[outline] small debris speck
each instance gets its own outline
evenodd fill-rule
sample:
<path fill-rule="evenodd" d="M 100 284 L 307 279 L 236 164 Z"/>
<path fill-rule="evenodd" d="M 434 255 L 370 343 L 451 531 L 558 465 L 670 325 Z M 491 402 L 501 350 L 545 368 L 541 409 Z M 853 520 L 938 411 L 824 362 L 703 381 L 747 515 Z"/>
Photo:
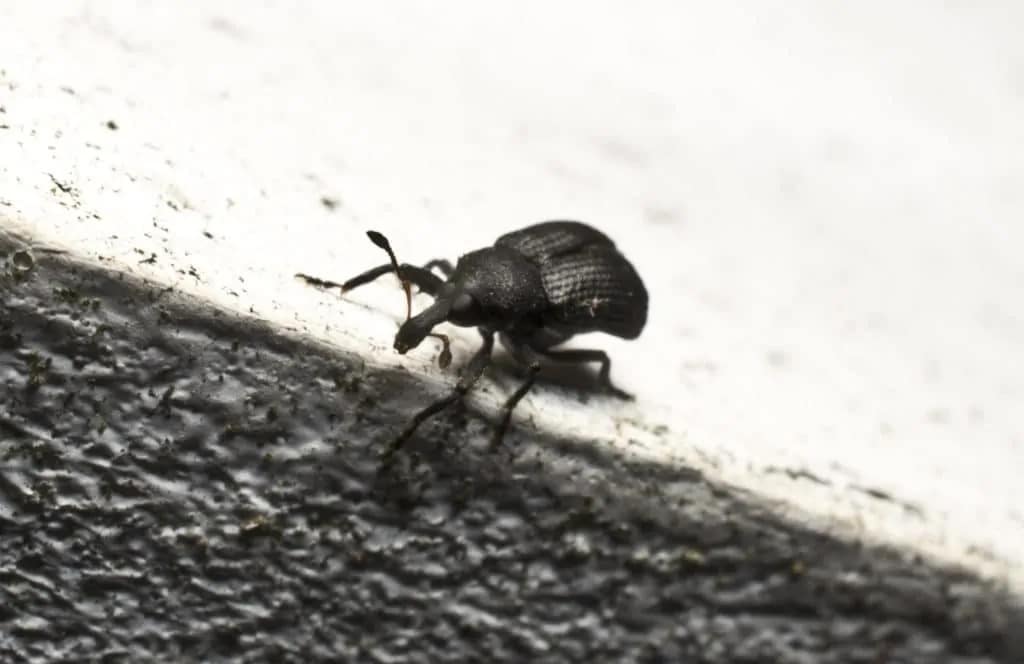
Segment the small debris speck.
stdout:
<path fill-rule="evenodd" d="M 322 205 L 329 210 L 333 211 L 340 206 L 340 200 L 332 197 L 324 196 L 321 200 Z"/>
<path fill-rule="evenodd" d="M 48 173 L 47 174 L 53 183 L 61 192 L 66 193 L 70 193 L 73 191 L 73 187 L 60 181 L 54 176 Z"/>
<path fill-rule="evenodd" d="M 115 131 L 119 129 L 119 127 L 117 123 L 113 120 L 108 120 L 105 125 L 109 130 Z"/>

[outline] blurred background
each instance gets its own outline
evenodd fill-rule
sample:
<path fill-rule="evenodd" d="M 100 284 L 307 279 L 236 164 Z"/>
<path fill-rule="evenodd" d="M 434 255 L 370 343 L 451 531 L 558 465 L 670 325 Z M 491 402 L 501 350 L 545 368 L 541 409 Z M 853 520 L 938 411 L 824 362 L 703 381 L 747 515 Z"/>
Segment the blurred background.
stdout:
<path fill-rule="evenodd" d="M 341 345 L 365 349 L 370 334 L 378 361 L 390 363 L 391 318 L 370 329 L 338 319 L 338 303 L 299 295 L 290 275 L 299 270 L 339 280 L 381 260 L 362 232 L 369 227 L 387 233 L 404 262 L 449 257 L 489 244 L 501 233 L 547 218 L 580 219 L 609 233 L 642 274 L 652 295 L 648 329 L 635 343 L 593 336 L 573 345 L 607 349 L 617 383 L 638 395 L 641 417 L 668 425 L 683 441 L 745 469 L 804 468 L 837 485 L 871 487 L 926 510 L 949 527 L 946 536 L 1010 559 L 1024 553 L 1024 490 L 1017 477 L 1024 464 L 1024 266 L 1019 258 L 1024 244 L 1024 6 L 1019 3 L 788 2 L 371 3 L 210 3 L 201 5 L 76 3 L 58 8 L 15 3 L 2 8 L 0 90 L 4 215 L 35 235 L 115 260 L 236 309 L 296 325 Z M 398 319 L 404 306 L 390 283 L 351 297 Z M 29 196 L 24 191 L 52 192 L 55 182 L 72 185 L 79 197 Z M 562 405 L 534 395 L 531 408 L 557 414 Z M 176 257 L 140 266 L 137 253 Z M 475 340 L 470 333 L 456 345 L 463 354 Z M 203 279 L 181 276 L 191 264 Z"/>

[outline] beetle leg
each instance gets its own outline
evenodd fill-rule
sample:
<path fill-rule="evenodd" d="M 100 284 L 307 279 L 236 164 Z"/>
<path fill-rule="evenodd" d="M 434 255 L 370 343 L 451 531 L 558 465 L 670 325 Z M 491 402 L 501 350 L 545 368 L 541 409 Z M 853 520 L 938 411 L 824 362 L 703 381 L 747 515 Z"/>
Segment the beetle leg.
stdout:
<path fill-rule="evenodd" d="M 332 288 L 342 288 L 342 284 L 337 282 L 322 279 L 302 273 L 296 273 L 294 277 L 301 279 L 309 285 L 319 288 L 327 289 Z"/>
<path fill-rule="evenodd" d="M 586 362 L 601 362 L 598 380 L 600 386 L 609 393 L 619 398 L 627 400 L 633 400 L 634 396 L 614 386 L 610 380 L 610 359 L 604 351 L 600 350 L 576 349 L 569 349 L 565 350 L 538 350 L 537 352 L 550 359 L 559 362 L 581 363 Z"/>
<path fill-rule="evenodd" d="M 492 439 L 491 445 L 492 449 L 496 448 L 500 445 L 509 426 L 512 413 L 514 409 L 531 388 L 542 366 L 542 355 L 534 348 L 518 341 L 506 334 L 501 334 L 501 340 L 503 344 L 515 360 L 527 368 L 527 377 L 511 396 L 507 399 L 502 408 Z"/>
<path fill-rule="evenodd" d="M 385 460 L 391 457 L 412 435 L 421 423 L 463 398 L 466 394 L 479 379 L 491 358 L 493 347 L 493 333 L 480 331 L 483 338 L 483 344 L 472 357 L 464 369 L 453 391 L 448 395 L 436 401 L 417 413 L 384 453 Z"/>
<path fill-rule="evenodd" d="M 526 379 L 520 386 L 506 401 L 502 409 L 498 425 L 494 432 L 491 445 L 492 449 L 498 447 L 502 441 L 509 425 L 512 412 L 518 403 L 526 394 L 532 386 L 541 367 L 539 362 L 534 361 L 527 367 L 528 374 Z"/>
<path fill-rule="evenodd" d="M 446 277 L 450 276 L 454 270 L 452 263 L 446 259 L 434 259 L 428 262 L 422 267 L 428 271 L 435 268 L 441 271 L 444 275 Z"/>
<path fill-rule="evenodd" d="M 339 283 L 321 279 L 300 273 L 294 275 L 311 285 L 322 288 L 339 288 L 343 293 L 370 282 L 385 274 L 393 272 L 395 268 L 390 264 L 385 264 L 371 269 L 352 278 L 343 283 Z M 432 296 L 436 296 L 444 282 L 428 269 L 408 264 L 403 264 L 399 267 L 405 279 L 414 284 L 422 291 Z"/>

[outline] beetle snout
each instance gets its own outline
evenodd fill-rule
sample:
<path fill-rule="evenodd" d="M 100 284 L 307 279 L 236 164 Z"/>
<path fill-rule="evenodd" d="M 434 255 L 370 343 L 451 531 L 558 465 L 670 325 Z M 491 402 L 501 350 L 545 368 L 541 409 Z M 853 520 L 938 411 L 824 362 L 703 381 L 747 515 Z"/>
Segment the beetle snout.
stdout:
<path fill-rule="evenodd" d="M 433 327 L 445 320 L 449 309 L 448 301 L 440 300 L 416 316 L 404 322 L 396 334 L 393 346 L 400 354 L 404 354 L 411 349 L 415 348 L 430 334 Z"/>
<path fill-rule="evenodd" d="M 425 336 L 425 332 L 417 325 L 412 321 L 408 321 L 400 327 L 400 328 L 394 339 L 393 347 L 398 353 L 403 354 L 414 348 L 420 344 Z"/>

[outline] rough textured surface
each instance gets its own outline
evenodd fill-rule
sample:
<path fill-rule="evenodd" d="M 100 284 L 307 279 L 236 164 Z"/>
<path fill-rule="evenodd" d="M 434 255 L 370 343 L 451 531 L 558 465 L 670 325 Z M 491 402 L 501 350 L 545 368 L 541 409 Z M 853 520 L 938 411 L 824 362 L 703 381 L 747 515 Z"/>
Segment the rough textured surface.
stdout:
<path fill-rule="evenodd" d="M 494 454 L 479 446 L 486 423 L 470 409 L 441 419 L 412 443 L 388 472 L 380 472 L 381 432 L 397 427 L 424 395 L 424 386 L 408 372 L 372 368 L 360 359 L 191 300 L 170 289 L 9 242 L 0 234 L 0 628 L 0 660 L 30 662 L 175 660 L 257 661 L 826 662 L 1020 662 L 1021 617 L 1001 590 L 965 572 L 935 566 L 909 555 L 824 535 L 779 517 L 755 497 L 684 467 L 632 461 L 603 446 L 538 430 L 521 436 L 512 454 Z"/>

